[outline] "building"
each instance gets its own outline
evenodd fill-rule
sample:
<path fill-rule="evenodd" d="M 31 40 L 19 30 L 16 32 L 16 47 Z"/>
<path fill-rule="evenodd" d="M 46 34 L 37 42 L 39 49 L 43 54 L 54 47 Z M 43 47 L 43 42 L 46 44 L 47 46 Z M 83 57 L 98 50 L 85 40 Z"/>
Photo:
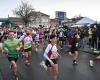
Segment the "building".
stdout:
<path fill-rule="evenodd" d="M 9 17 L 9 20 L 14 23 L 17 25 L 15 26 L 23 26 L 24 24 L 24 22 L 22 18 L 14 17 Z"/>
<path fill-rule="evenodd" d="M 59 20 L 57 19 L 50 19 L 50 25 L 51 27 L 55 27 L 59 25 Z"/>
<path fill-rule="evenodd" d="M 44 13 L 40 12 L 36 12 L 37 16 L 36 20 L 32 22 L 34 23 L 31 24 L 31 26 L 39 27 L 40 26 L 50 27 L 50 16 Z"/>
<path fill-rule="evenodd" d="M 55 14 L 55 18 L 62 22 L 63 21 L 66 19 L 66 12 L 62 11 L 56 11 Z"/>
<path fill-rule="evenodd" d="M 29 26 L 34 27 L 39 27 L 40 25 L 43 26 L 50 27 L 50 16 L 41 12 L 35 12 L 36 16 L 37 15 L 35 19 L 31 19 L 33 20 L 32 23 L 29 23 Z M 22 18 L 14 17 L 9 17 L 9 20 L 14 23 L 17 25 L 15 26 L 24 26 L 24 22 Z"/>

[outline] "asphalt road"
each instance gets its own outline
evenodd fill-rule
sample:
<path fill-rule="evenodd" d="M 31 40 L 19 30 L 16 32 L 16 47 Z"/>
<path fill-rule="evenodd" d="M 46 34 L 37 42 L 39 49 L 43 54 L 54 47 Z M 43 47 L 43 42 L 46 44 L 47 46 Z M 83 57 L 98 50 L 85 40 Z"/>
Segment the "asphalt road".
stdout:
<path fill-rule="evenodd" d="M 100 62 L 97 62 L 94 66 L 94 68 L 90 68 L 89 66 L 89 62 L 88 64 L 90 58 L 91 58 L 92 55 L 84 52 L 79 52 L 78 65 L 74 66 L 72 64 L 72 58 L 69 54 L 68 56 L 67 50 L 66 52 L 65 49 L 63 50 L 59 50 L 60 53 L 62 57 L 61 56 L 61 60 L 60 58 L 58 62 L 59 66 L 59 80 L 100 80 Z M 46 72 L 44 68 L 40 66 L 40 63 L 43 59 L 43 51 L 42 46 L 40 46 L 37 52 L 34 49 L 33 52 L 31 59 L 30 57 L 31 64 L 30 66 L 26 66 L 20 56 L 20 58 L 19 58 L 17 63 L 18 65 L 18 74 L 19 80 L 49 80 L 53 80 L 53 78 L 54 77 L 50 76 L 50 79 L 47 79 L 46 74 Z M 0 80 L 14 80 L 12 76 L 12 73 L 9 66 L 10 66 L 10 64 L 6 57 L 4 55 L 0 55 Z M 85 46 L 84 50 L 88 50 L 88 51 L 90 50 L 86 47 Z"/>

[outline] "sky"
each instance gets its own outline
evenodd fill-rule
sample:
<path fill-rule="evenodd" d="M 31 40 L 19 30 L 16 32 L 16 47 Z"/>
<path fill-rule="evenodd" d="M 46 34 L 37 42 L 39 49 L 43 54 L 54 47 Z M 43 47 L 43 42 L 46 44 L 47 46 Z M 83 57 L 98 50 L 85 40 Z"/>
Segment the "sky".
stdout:
<path fill-rule="evenodd" d="M 100 9 L 99 11 L 100 5 L 100 0 L 23 0 L 24 1 L 28 1 L 29 3 L 30 4 L 31 4 L 36 11 L 40 11 L 49 15 L 50 15 L 50 18 L 55 18 L 55 11 L 63 11 L 67 13 L 67 18 L 71 18 L 75 16 L 80 15 L 86 17 L 88 17 L 95 20 L 100 21 Z M 12 16 L 14 16 L 12 12 L 12 10 L 13 10 L 19 5 L 20 5 L 22 0 L 4 0 L 0 0 L 0 18 L 4 18 L 9 16 L 8 15 L 11 17 Z"/>

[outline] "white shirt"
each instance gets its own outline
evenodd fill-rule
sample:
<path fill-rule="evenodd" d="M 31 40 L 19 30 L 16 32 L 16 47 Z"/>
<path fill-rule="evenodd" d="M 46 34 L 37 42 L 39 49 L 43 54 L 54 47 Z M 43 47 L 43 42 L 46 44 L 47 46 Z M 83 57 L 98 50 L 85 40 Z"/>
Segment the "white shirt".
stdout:
<path fill-rule="evenodd" d="M 26 47 L 31 46 L 32 41 L 32 37 L 26 36 L 24 35 L 20 37 L 21 38 L 19 39 L 24 41 L 24 46 Z"/>
<path fill-rule="evenodd" d="M 32 38 L 28 36 L 24 38 L 24 43 L 29 46 L 31 46 Z"/>
<path fill-rule="evenodd" d="M 34 31 L 33 29 L 32 34 L 34 34 L 35 36 L 36 32 L 35 29 Z"/>
<path fill-rule="evenodd" d="M 48 56 L 48 52 L 51 50 L 53 54 L 59 55 L 58 54 L 57 50 L 58 50 L 56 46 L 56 44 L 52 46 L 51 44 L 48 44 L 47 48 L 45 50 L 44 55 L 45 59 L 46 59 L 51 62 L 51 58 L 53 58 L 52 54 L 50 59 Z"/>
<path fill-rule="evenodd" d="M 60 32 L 59 35 L 59 37 L 63 37 L 63 32 Z"/>

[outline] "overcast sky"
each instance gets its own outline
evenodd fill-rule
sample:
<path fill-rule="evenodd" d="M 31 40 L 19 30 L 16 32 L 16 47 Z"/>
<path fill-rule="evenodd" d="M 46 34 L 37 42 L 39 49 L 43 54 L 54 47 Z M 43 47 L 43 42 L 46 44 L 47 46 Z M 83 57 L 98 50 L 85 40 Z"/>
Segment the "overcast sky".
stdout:
<path fill-rule="evenodd" d="M 49 15 L 50 15 L 51 18 L 54 18 L 55 16 L 55 11 L 63 11 L 67 12 L 67 17 L 70 18 L 71 18 L 76 15 L 80 15 L 92 18 L 92 19 L 100 21 L 100 9 L 99 11 L 100 5 L 100 0 L 26 0 L 29 1 L 30 5 L 31 3 L 32 5 L 35 9 L 35 10 L 43 12 Z M 13 16 L 12 10 L 17 7 L 18 4 L 20 4 L 21 0 L 0 0 L 0 17 L 7 17 L 9 13 L 9 16 Z"/>

